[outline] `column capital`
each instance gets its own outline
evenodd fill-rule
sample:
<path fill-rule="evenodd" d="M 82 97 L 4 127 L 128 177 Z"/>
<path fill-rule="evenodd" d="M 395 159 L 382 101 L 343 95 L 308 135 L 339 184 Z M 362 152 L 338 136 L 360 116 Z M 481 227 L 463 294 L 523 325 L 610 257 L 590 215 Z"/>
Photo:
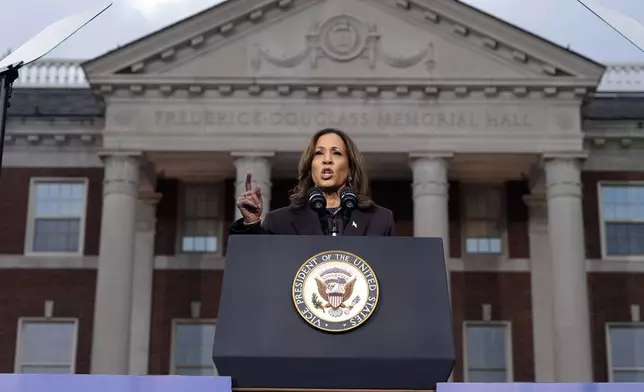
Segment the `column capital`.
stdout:
<path fill-rule="evenodd" d="M 453 158 L 454 153 L 450 152 L 445 152 L 437 151 L 435 152 L 411 152 L 408 154 L 410 159 L 412 162 L 420 160 L 448 160 Z"/>
<path fill-rule="evenodd" d="M 139 190 L 139 200 L 145 204 L 148 205 L 155 207 L 159 203 L 162 198 L 162 194 L 148 189 L 143 189 Z"/>
<path fill-rule="evenodd" d="M 141 174 L 140 171 L 140 161 L 138 156 L 126 155 L 109 155 L 104 158 L 104 162 L 105 170 L 103 191 L 104 195 L 113 194 L 122 194 L 137 197 L 138 195 Z"/>
<path fill-rule="evenodd" d="M 149 193 L 144 191 L 139 193 L 139 198 L 136 211 L 136 228 L 138 232 L 152 232 L 155 230 L 156 222 L 156 207 L 161 198 L 161 193 Z"/>
<path fill-rule="evenodd" d="M 250 159 L 255 158 L 272 158 L 276 155 L 275 151 L 233 151 L 229 154 L 234 158 Z"/>
<path fill-rule="evenodd" d="M 544 165 L 546 174 L 546 191 L 548 199 L 564 196 L 570 197 L 581 198 L 582 194 L 581 187 L 581 161 L 577 158 L 566 157 L 562 158 L 560 157 L 545 161 Z"/>
<path fill-rule="evenodd" d="M 584 150 L 585 151 L 555 152 L 547 152 L 543 153 L 541 159 L 544 163 L 548 161 L 559 160 L 564 160 L 582 161 L 586 160 L 589 156 L 589 152 Z"/>
<path fill-rule="evenodd" d="M 100 160 L 104 163 L 109 159 L 126 159 L 130 158 L 137 159 L 141 160 L 144 156 L 143 152 L 138 150 L 102 150 L 97 153 Z"/>
<path fill-rule="evenodd" d="M 434 153 L 427 153 L 425 154 L 410 154 L 411 159 L 411 166 L 413 174 L 413 195 L 414 199 L 424 196 L 433 195 L 447 197 L 449 185 L 447 175 L 447 166 L 446 157 L 452 156 L 450 154 Z"/>
<path fill-rule="evenodd" d="M 522 197 L 525 204 L 531 209 L 538 209 L 543 208 L 547 206 L 547 198 L 545 194 L 538 193 L 540 194 L 527 194 Z"/>

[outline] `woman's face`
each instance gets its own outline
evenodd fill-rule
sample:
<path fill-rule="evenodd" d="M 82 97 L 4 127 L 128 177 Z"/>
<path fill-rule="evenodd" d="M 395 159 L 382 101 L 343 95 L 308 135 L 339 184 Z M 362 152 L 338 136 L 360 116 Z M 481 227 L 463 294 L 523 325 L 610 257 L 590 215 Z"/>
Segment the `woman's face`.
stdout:
<path fill-rule="evenodd" d="M 346 147 L 341 137 L 334 133 L 329 133 L 321 136 L 317 141 L 311 168 L 311 174 L 315 185 L 323 190 L 326 189 L 337 191 L 346 184 L 347 178 L 349 174 L 349 161 L 346 152 Z"/>

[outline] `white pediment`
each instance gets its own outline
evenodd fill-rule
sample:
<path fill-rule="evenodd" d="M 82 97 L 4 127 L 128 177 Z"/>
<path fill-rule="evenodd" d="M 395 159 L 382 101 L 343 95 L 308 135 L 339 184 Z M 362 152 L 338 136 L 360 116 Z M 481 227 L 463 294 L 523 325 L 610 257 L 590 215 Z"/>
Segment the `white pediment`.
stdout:
<path fill-rule="evenodd" d="M 86 64 L 90 81 L 95 76 L 119 75 L 133 79 L 136 75 L 162 80 L 196 80 L 245 78 L 325 80 L 342 79 L 368 79 L 384 82 L 399 80 L 446 81 L 519 80 L 572 79 L 598 82 L 604 67 L 506 24 L 456 1 L 413 0 L 296 0 L 264 1 L 230 0 L 223 4 L 169 28 Z"/>
<path fill-rule="evenodd" d="M 417 26 L 399 17 L 384 7 L 360 1 L 344 0 L 344 4 L 330 1 L 312 6 L 305 10 L 250 34 L 215 50 L 157 69 L 158 73 L 174 76 L 223 77 L 334 78 L 340 76 L 344 78 L 466 78 L 514 78 L 543 76 L 527 67 L 502 59 L 481 47 L 474 47 L 456 36 L 445 36 L 425 26 Z"/>

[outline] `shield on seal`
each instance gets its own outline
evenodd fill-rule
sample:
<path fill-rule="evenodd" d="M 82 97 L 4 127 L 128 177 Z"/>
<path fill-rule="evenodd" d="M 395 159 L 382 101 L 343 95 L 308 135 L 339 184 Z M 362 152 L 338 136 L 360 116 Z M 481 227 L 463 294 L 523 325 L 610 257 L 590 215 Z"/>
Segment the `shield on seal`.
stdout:
<path fill-rule="evenodd" d="M 342 304 L 343 300 L 343 293 L 329 293 L 329 302 L 333 308 L 337 308 Z"/>

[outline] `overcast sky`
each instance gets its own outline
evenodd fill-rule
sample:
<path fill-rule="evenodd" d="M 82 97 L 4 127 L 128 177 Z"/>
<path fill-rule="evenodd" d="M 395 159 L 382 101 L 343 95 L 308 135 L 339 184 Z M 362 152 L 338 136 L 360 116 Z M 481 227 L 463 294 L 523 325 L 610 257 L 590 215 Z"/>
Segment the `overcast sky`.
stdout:
<path fill-rule="evenodd" d="M 644 54 L 615 32 L 575 0 L 461 0 L 500 18 L 591 58 L 602 63 L 627 62 L 644 62 Z M 114 4 L 111 8 L 49 54 L 49 58 L 70 58 L 85 59 L 92 58 L 216 4 L 222 0 L 112 0 Z M 49 24 L 63 17 L 86 9 L 90 3 L 101 4 L 109 0 L 2 0 L 3 21 L 0 25 L 0 55 L 10 48 L 16 48 Z M 606 4 L 644 23 L 644 0 L 602 0 Z"/>

